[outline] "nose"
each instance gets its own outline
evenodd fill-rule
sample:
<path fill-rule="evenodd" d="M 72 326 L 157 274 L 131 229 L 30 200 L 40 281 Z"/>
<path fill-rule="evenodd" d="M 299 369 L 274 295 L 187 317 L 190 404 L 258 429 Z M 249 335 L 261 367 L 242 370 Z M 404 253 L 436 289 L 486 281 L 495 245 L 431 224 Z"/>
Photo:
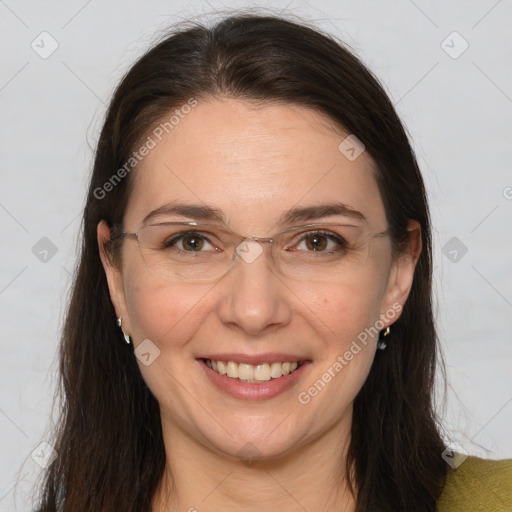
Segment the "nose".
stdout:
<path fill-rule="evenodd" d="M 250 335 L 260 335 L 287 325 L 292 317 L 291 299 L 290 293 L 281 278 L 271 266 L 271 256 L 263 250 L 256 259 L 240 257 L 228 274 L 224 277 L 221 290 L 222 298 L 219 304 L 219 318 L 224 325 L 232 329 L 236 329 Z"/>

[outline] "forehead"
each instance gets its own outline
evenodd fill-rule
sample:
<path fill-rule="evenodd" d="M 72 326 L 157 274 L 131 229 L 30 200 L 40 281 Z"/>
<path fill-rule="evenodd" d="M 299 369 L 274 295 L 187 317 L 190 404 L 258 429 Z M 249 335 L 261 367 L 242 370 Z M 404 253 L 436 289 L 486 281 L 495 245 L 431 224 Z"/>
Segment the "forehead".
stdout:
<path fill-rule="evenodd" d="M 221 211 L 232 229 L 242 228 L 265 232 L 284 211 L 294 208 L 329 203 L 343 203 L 353 209 L 361 211 L 371 225 L 382 227 L 385 216 L 375 177 L 374 163 L 366 151 L 351 162 L 338 148 L 339 144 L 348 134 L 321 114 L 309 108 L 285 104 L 248 102 L 230 98 L 201 100 L 189 112 L 173 119 L 174 124 L 162 125 L 168 129 L 150 132 L 153 147 L 132 172 L 133 187 L 125 217 L 125 225 L 136 228 L 148 212 L 170 202 L 206 205 Z M 163 124 L 171 118 L 171 113 L 162 117 Z"/>

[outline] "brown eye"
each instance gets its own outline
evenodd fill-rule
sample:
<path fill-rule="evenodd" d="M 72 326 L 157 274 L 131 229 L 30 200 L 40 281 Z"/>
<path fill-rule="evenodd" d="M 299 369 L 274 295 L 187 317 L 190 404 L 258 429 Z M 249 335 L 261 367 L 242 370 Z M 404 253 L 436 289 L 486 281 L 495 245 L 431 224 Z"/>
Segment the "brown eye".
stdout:
<path fill-rule="evenodd" d="M 324 255 L 343 254 L 348 250 L 347 242 L 340 236 L 332 232 L 315 231 L 302 234 L 299 242 L 294 250 L 304 251 L 306 253 L 316 253 Z"/>
<path fill-rule="evenodd" d="M 212 249 L 211 244 L 206 237 L 196 232 L 189 232 L 187 233 L 182 233 L 175 235 L 168 239 L 166 243 L 164 244 L 166 248 L 187 252 L 201 252 Z"/>
<path fill-rule="evenodd" d="M 189 251 L 200 251 L 203 247 L 204 243 L 204 239 L 196 235 L 185 235 L 182 239 L 182 245 L 184 250 Z"/>
<path fill-rule="evenodd" d="M 323 251 L 327 246 L 327 238 L 325 235 L 318 233 L 309 234 L 304 238 L 307 248 L 312 251 Z"/>

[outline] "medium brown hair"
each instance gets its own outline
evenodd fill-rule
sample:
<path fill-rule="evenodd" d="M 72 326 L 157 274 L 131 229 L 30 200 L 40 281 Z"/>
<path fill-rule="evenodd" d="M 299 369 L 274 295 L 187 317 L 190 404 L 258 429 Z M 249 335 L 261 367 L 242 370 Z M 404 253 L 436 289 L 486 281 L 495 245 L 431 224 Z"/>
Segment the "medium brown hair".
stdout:
<path fill-rule="evenodd" d="M 377 178 L 395 251 L 402 251 L 408 220 L 415 219 L 421 226 L 423 248 L 416 268 L 411 292 L 400 317 L 393 326 L 387 349 L 378 352 L 365 384 L 355 399 L 349 455 L 346 468 L 353 477 L 351 485 L 357 499 L 357 511 L 434 512 L 446 472 L 441 456 L 444 448 L 433 409 L 433 387 L 437 356 L 437 337 L 433 319 L 431 292 L 431 227 L 423 180 L 403 126 L 383 88 L 369 70 L 342 43 L 303 22 L 290 21 L 279 17 L 236 13 L 209 27 L 198 23 L 174 30 L 135 63 L 117 88 L 109 106 L 98 144 L 83 218 L 81 253 L 61 341 L 60 358 L 62 410 L 54 441 L 58 456 L 46 473 L 38 511 L 43 512 L 144 512 L 150 510 L 151 500 L 165 469 L 165 455 L 158 404 L 142 378 L 131 346 L 126 345 L 119 330 L 99 254 L 96 227 L 103 218 L 111 227 L 122 223 L 133 177 L 130 173 L 104 194 L 97 193 L 125 163 L 150 130 L 167 114 L 193 97 L 199 100 L 217 96 L 291 104 L 315 109 L 361 140 L 377 165 Z"/>

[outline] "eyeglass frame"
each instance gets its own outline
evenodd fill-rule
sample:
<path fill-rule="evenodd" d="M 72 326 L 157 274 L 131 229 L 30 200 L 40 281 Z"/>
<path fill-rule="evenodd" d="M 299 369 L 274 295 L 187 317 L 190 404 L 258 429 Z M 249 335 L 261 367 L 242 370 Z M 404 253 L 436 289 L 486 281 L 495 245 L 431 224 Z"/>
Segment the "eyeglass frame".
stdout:
<path fill-rule="evenodd" d="M 236 249 L 240 244 L 248 240 L 260 243 L 260 242 L 272 244 L 278 236 L 289 232 L 306 228 L 320 228 L 326 224 L 316 223 L 312 223 L 293 227 L 286 229 L 274 234 L 270 237 L 265 237 L 243 236 L 226 226 L 220 230 L 232 235 L 234 235 L 240 239 L 240 243 L 235 248 L 231 263 L 224 273 L 218 276 L 207 279 L 185 279 L 182 281 L 202 281 L 219 279 L 228 273 L 237 261 L 241 258 Z M 131 238 L 135 240 L 140 251 L 142 249 L 138 232 L 129 232 L 125 230 L 121 224 L 115 224 L 111 230 L 111 237 L 109 241 L 111 243 L 124 238 Z M 162 222 L 161 225 L 175 225 L 202 227 L 213 227 L 213 224 L 201 224 L 194 221 L 187 222 L 183 221 Z M 383 238 L 390 235 L 389 229 L 375 233 L 368 229 L 369 238 Z M 152 272 L 157 275 L 172 280 L 173 278 L 157 272 L 152 269 L 147 263 L 142 252 L 141 255 L 146 267 Z M 327 224 L 328 225 L 348 226 L 348 225 L 337 222 Z M 148 227 L 160 225 L 160 224 L 143 226 L 139 231 Z"/>

